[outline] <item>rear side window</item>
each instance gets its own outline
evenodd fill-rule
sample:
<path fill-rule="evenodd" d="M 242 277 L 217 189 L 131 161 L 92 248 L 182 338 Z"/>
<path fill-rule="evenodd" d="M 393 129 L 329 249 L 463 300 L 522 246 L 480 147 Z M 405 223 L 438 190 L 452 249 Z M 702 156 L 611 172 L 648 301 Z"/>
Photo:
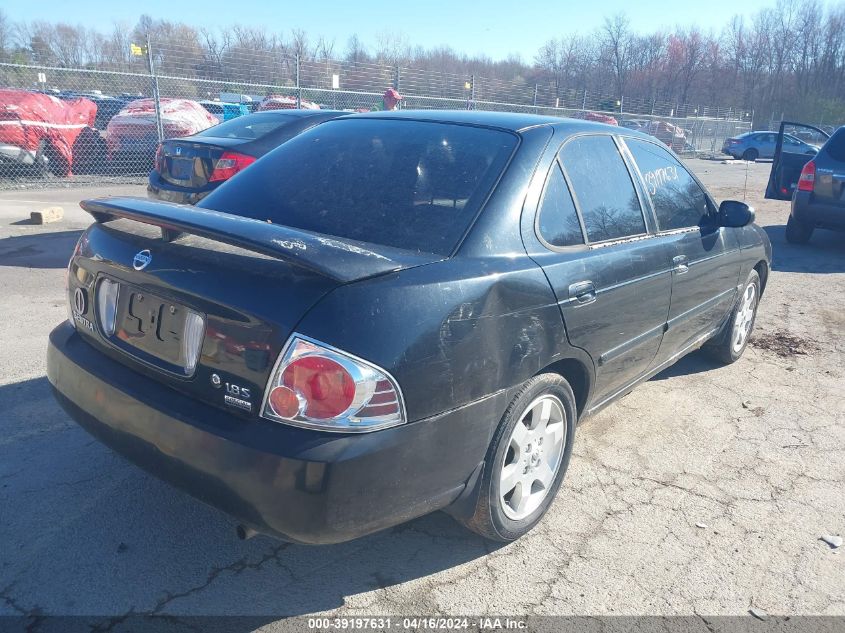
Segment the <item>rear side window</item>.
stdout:
<path fill-rule="evenodd" d="M 673 155 L 659 145 L 635 139 L 626 139 L 627 144 L 640 170 L 657 217 L 658 228 L 662 231 L 700 226 L 709 216 L 709 209 L 706 194 L 698 184 Z"/>
<path fill-rule="evenodd" d="M 551 171 L 546 184 L 540 207 L 538 221 L 538 231 L 542 238 L 549 244 L 553 246 L 562 247 L 584 244 L 582 232 L 575 207 L 570 193 L 560 168 L 556 161 Z"/>
<path fill-rule="evenodd" d="M 596 242 L 643 234 L 646 230 L 641 208 L 628 170 L 611 136 L 586 136 L 576 138 L 566 144 L 561 153 L 562 161 L 581 212 L 589 241 Z"/>
<path fill-rule="evenodd" d="M 512 133 L 485 128 L 397 119 L 348 118 L 329 121 L 293 138 L 215 190 L 199 206 L 319 233 L 414 251 L 447 255 L 457 246 L 507 163 L 518 141 Z"/>
<path fill-rule="evenodd" d="M 845 162 L 845 128 L 839 128 L 827 142 L 824 147 L 824 151 L 833 159 L 841 162 Z"/>
<path fill-rule="evenodd" d="M 196 136 L 202 136 L 220 138 L 247 139 L 258 139 L 296 120 L 296 116 L 274 113 L 270 115 L 251 115 L 235 118 L 206 129 L 196 134 Z M 219 113 L 222 114 L 222 106 Z"/>

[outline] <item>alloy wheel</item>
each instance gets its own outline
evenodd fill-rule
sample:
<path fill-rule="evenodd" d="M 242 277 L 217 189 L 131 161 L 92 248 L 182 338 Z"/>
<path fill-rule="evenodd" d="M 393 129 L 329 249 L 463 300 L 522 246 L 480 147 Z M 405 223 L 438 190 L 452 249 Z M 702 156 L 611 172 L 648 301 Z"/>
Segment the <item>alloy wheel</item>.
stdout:
<path fill-rule="evenodd" d="M 750 333 L 755 313 L 757 298 L 757 286 L 752 283 L 747 286 L 743 295 L 741 306 L 735 321 L 732 339 L 732 346 L 734 353 L 739 353 L 743 348 L 746 343 Z"/>
<path fill-rule="evenodd" d="M 525 410 L 512 431 L 502 464 L 499 490 L 500 502 L 503 513 L 512 520 L 522 520 L 536 510 L 547 497 L 560 468 L 566 437 L 565 413 L 561 402 L 556 396 L 543 395 L 533 401 Z"/>

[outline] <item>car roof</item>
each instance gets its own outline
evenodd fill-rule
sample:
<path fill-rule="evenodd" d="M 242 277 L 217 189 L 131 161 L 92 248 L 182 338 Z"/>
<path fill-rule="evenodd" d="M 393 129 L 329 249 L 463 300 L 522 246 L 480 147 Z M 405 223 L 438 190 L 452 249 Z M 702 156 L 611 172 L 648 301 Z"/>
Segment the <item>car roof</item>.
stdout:
<path fill-rule="evenodd" d="M 398 119 L 472 125 L 503 129 L 515 132 L 520 132 L 537 126 L 553 126 L 567 133 L 576 133 L 580 131 L 598 131 L 622 133 L 626 135 L 648 137 L 623 127 L 577 119 L 531 114 L 469 110 L 401 110 L 388 112 L 382 111 L 367 113 L 347 114 L 343 118 Z"/>

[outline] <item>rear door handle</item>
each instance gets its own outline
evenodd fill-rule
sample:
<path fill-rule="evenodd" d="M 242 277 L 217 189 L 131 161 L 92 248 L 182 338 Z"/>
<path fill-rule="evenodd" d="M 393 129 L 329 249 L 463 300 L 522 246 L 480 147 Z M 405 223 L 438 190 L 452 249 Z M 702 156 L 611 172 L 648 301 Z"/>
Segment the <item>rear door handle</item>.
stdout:
<path fill-rule="evenodd" d="M 689 271 L 688 258 L 686 255 L 678 255 L 673 258 L 672 262 L 673 264 L 673 270 L 679 274 L 683 274 Z"/>
<path fill-rule="evenodd" d="M 590 303 L 596 300 L 596 292 L 595 287 L 592 281 L 583 281 L 574 283 L 569 286 L 569 298 L 576 300 L 578 304 L 585 304 Z"/>

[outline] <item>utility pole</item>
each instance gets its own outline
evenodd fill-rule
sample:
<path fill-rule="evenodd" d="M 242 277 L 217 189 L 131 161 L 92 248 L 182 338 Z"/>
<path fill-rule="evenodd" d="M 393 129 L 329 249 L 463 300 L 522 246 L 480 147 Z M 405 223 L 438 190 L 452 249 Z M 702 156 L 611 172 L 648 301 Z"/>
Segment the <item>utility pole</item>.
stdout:
<path fill-rule="evenodd" d="M 164 139 L 164 133 L 161 113 L 160 98 L 158 79 L 154 69 L 153 56 L 151 45 L 150 33 L 146 33 L 146 44 L 149 72 L 152 79 L 152 84 L 153 98 L 155 110 L 156 126 L 158 141 L 160 144 Z"/>
<path fill-rule="evenodd" d="M 152 94 L 155 110 L 157 136 L 160 144 L 164 139 L 163 123 L 162 121 L 158 78 L 155 72 L 153 57 L 153 52 L 151 46 L 151 39 L 148 32 L 146 35 L 146 44 L 148 63 L 148 67 L 152 80 Z"/>
<path fill-rule="evenodd" d="M 296 108 L 301 110 L 301 96 L 300 73 L 300 55 L 297 53 L 295 57 L 295 71 L 296 93 Z"/>

